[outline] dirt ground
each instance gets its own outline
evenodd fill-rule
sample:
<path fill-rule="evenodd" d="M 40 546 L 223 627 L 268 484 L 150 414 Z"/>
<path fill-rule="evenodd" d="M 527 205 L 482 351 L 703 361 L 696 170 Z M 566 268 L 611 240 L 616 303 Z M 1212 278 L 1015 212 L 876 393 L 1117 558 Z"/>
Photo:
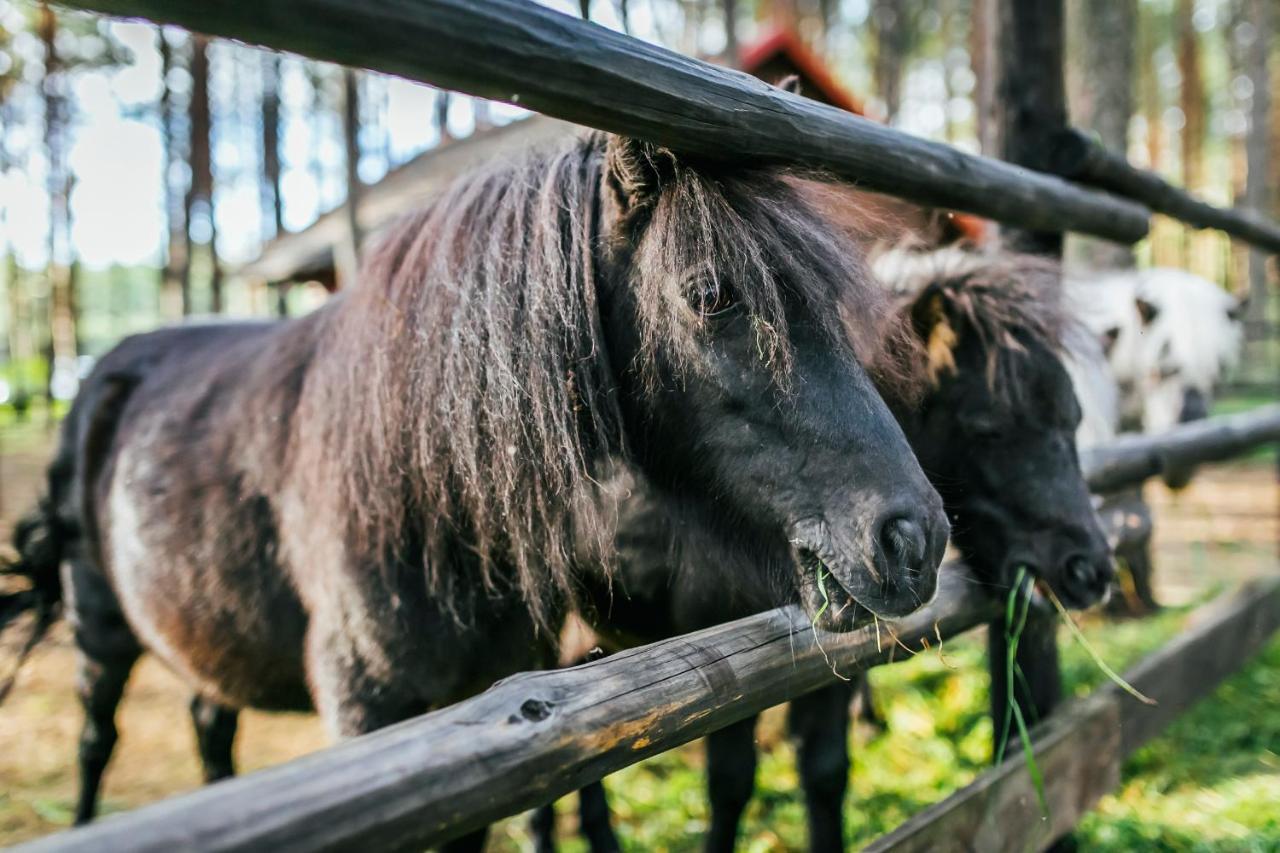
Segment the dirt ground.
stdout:
<path fill-rule="evenodd" d="M 1280 523 L 1280 493 L 1272 460 L 1256 460 L 1206 468 L 1188 490 L 1174 496 L 1161 486 L 1147 487 L 1157 518 L 1157 560 L 1161 595 L 1171 603 L 1183 602 L 1209 586 L 1274 571 Z M 0 847 L 61 829 L 70 823 L 76 784 L 74 760 L 81 716 L 74 692 L 74 655 L 66 625 L 61 625 L 24 667 L 12 696 L 0 712 Z M 153 659 L 145 658 L 135 671 L 119 716 L 120 744 L 105 781 L 104 812 L 124 810 L 196 787 L 200 782 L 186 706 L 190 695 L 178 680 Z M 303 715 L 269 715 L 250 712 L 242 715 L 236 751 L 238 767 L 246 771 L 275 764 L 325 746 L 327 740 L 315 717 Z M 27 436 L 0 449 L 0 541 L 6 541 L 14 518 L 35 498 L 48 450 L 48 436 Z M 0 652 L 0 672 L 10 667 L 16 642 L 11 629 Z"/>

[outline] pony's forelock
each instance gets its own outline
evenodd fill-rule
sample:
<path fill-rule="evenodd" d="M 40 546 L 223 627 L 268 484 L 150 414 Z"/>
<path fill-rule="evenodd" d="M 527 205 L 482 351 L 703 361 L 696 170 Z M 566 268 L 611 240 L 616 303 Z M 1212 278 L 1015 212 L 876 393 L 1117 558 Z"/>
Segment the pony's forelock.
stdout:
<path fill-rule="evenodd" d="M 636 247 L 635 266 L 644 272 L 636 285 L 645 308 L 640 313 L 645 354 L 662 353 L 668 364 L 679 370 L 692 368 L 703 329 L 682 298 L 682 289 L 699 278 L 730 289 L 751 323 L 760 360 L 772 372 L 779 387 L 788 388 L 793 359 L 787 305 L 799 303 L 817 333 L 888 383 L 905 384 L 912 381 L 911 360 L 899 357 L 908 338 L 895 334 L 890 303 L 875 286 L 860 254 L 850 250 L 846 237 L 814 204 L 804 186 L 810 182 L 779 170 L 729 171 L 677 163 L 644 218 Z"/>
<path fill-rule="evenodd" d="M 1063 301 L 1060 264 L 1032 255 L 1008 252 L 982 253 L 957 247 L 928 250 L 913 246 L 899 246 L 880 250 L 872 259 L 872 268 L 881 284 L 900 298 L 903 312 L 908 312 L 917 295 L 932 287 L 944 298 L 949 313 L 957 315 L 961 334 L 976 334 L 987 356 L 986 381 L 997 397 L 1005 400 L 1020 387 L 1019 374 L 1026 361 L 1025 340 L 1035 340 L 1060 357 L 1068 353 L 1072 337 L 1082 331 L 1070 316 Z"/>

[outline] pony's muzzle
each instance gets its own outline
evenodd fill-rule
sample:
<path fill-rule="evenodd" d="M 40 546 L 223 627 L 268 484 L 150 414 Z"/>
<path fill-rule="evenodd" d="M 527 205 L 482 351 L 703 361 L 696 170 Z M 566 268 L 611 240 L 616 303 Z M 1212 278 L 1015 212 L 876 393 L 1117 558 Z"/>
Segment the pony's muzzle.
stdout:
<path fill-rule="evenodd" d="M 903 616 L 930 602 L 936 590 L 938 569 L 949 534 L 949 525 L 942 511 L 930 508 L 898 510 L 888 513 L 878 523 L 874 561 L 882 573 L 882 598 L 873 609 L 882 616 Z"/>

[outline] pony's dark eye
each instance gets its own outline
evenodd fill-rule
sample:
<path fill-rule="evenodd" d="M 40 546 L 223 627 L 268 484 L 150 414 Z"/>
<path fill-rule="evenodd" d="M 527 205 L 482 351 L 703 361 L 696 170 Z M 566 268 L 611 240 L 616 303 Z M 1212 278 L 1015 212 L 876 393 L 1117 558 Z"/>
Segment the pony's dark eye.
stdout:
<path fill-rule="evenodd" d="M 722 315 L 729 311 L 736 305 L 736 301 L 730 288 L 714 281 L 703 280 L 695 282 L 686 290 L 685 297 L 691 308 L 699 315 L 704 318 Z"/>

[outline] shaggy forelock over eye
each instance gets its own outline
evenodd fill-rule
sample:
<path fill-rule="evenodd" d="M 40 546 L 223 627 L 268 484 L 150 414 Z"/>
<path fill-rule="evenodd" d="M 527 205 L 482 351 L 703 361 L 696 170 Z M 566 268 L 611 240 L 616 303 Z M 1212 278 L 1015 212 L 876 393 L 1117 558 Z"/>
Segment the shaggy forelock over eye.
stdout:
<path fill-rule="evenodd" d="M 892 320 L 887 300 L 871 284 L 866 265 L 841 234 L 797 190 L 797 180 L 778 171 L 727 172 L 675 163 L 672 176 L 637 229 L 636 261 L 645 355 L 668 354 L 677 369 L 690 368 L 702 329 L 683 298 L 683 287 L 695 279 L 730 289 L 752 327 L 761 359 L 772 370 L 780 386 L 786 388 L 792 363 L 787 304 L 799 304 L 821 334 L 869 368 L 886 367 L 898 373 L 894 359 L 881 357 Z"/>

